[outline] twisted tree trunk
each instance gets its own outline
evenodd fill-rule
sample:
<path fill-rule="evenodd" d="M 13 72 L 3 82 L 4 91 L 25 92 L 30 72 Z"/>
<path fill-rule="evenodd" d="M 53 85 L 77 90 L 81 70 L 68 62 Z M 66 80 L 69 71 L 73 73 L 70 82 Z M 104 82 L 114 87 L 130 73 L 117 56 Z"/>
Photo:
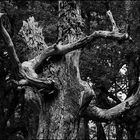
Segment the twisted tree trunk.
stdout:
<path fill-rule="evenodd" d="M 66 1 L 59 1 L 60 17 L 60 34 L 59 38 L 60 42 L 46 48 L 43 53 L 28 61 L 24 62 L 21 64 L 14 48 L 14 45 L 8 33 L 4 27 L 2 19 L 3 14 L 0 14 L 0 29 L 4 39 L 7 44 L 6 49 L 9 55 L 11 62 L 12 66 L 11 70 L 14 78 L 11 82 L 14 84 L 16 89 L 25 88 L 25 94 L 27 99 L 29 96 L 35 99 L 39 102 L 39 119 L 37 137 L 39 139 L 81 139 L 86 137 L 85 133 L 82 137 L 81 132 L 87 128 L 87 123 L 85 126 L 85 122 L 84 118 L 86 117 L 93 120 L 110 120 L 128 110 L 132 107 L 138 102 L 140 97 L 139 93 L 140 87 L 135 95 L 128 98 L 125 102 L 121 103 L 115 107 L 108 110 L 103 110 L 97 107 L 93 104 L 89 106 L 92 99 L 94 103 L 96 95 L 93 90 L 87 82 L 81 80 L 80 76 L 79 65 L 80 48 L 84 48 L 87 44 L 100 38 L 125 41 L 126 40 L 132 40 L 128 33 L 123 34 L 119 32 L 114 19 L 110 10 L 107 11 L 107 14 L 111 22 L 112 26 L 112 31 L 96 31 L 92 34 L 83 38 L 79 25 L 81 24 L 80 3 L 72 0 L 68 2 Z M 44 65 L 42 64 L 46 64 L 46 70 L 42 73 L 37 74 L 36 70 Z M 78 21 L 77 26 L 72 26 L 73 19 Z M 29 135 L 27 139 L 32 139 Z"/>
<path fill-rule="evenodd" d="M 38 138 L 40 139 L 44 138 L 51 139 L 72 139 L 77 138 L 78 134 L 77 135 L 78 131 L 79 124 L 83 126 L 84 126 L 83 122 L 82 122 L 78 124 L 79 119 L 77 119 L 80 106 L 80 103 L 81 93 L 84 89 L 82 84 L 81 83 L 79 68 L 79 60 L 80 52 L 81 51 L 78 50 L 70 52 L 64 56 L 55 56 L 55 59 L 58 59 L 58 57 L 61 57 L 61 60 L 57 62 L 57 60 L 52 66 L 55 72 L 54 71 L 54 76 L 57 80 L 57 84 L 59 88 L 59 92 L 55 95 L 52 95 L 52 99 L 49 96 L 49 100 L 46 101 L 42 100 L 42 107 L 40 116 L 40 120 L 38 134 Z M 67 33 L 68 34 L 64 34 L 65 28 L 67 28 L 67 23 L 71 26 L 67 19 L 73 20 L 72 19 L 72 14 L 74 14 L 76 20 L 81 20 L 80 10 L 80 6 L 78 2 L 75 1 L 73 2 L 74 6 L 71 4 L 65 1 L 59 1 L 59 13 L 60 11 L 59 19 L 60 17 L 59 26 L 59 36 L 60 40 L 64 35 L 65 37 L 62 41 L 63 44 L 75 42 L 76 40 L 81 38 L 81 33 L 78 35 L 75 34 L 79 31 L 75 28 L 71 27 Z M 62 14 L 65 10 L 65 16 L 62 16 Z M 80 31 L 80 27 L 76 27 L 79 29 Z M 81 136 L 80 134 L 80 138 L 83 139 Z M 66 11 L 70 11 L 69 13 Z M 53 98 L 53 96 L 55 96 L 55 98 Z M 61 46 L 60 49 L 62 49 Z"/>

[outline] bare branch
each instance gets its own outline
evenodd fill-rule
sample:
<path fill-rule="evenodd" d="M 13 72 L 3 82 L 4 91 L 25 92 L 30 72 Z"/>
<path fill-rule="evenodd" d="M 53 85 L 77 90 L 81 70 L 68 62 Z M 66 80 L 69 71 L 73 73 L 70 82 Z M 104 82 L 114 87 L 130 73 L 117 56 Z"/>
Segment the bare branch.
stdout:
<path fill-rule="evenodd" d="M 44 81 L 38 79 L 38 76 L 35 71 L 46 59 L 47 58 L 56 55 L 63 55 L 74 50 L 86 47 L 88 43 L 94 41 L 99 38 L 104 38 L 108 39 L 121 40 L 126 41 L 124 40 L 129 40 L 131 39 L 127 33 L 125 33 L 123 34 L 118 32 L 115 21 L 114 20 L 111 12 L 109 10 L 107 13 L 109 16 L 113 26 L 113 31 L 96 31 L 92 34 L 82 39 L 70 44 L 63 45 L 59 43 L 60 44 L 55 44 L 49 47 L 40 55 L 29 61 L 22 63 L 22 66 L 21 64 L 14 48 L 14 45 L 8 33 L 4 27 L 2 21 L 2 13 L 0 19 L 1 26 L 1 30 L 6 43 L 7 43 L 7 48 L 6 48 L 11 59 L 12 65 L 17 71 L 18 72 L 28 81 L 30 81 L 30 83 L 35 83 L 38 85 L 43 86 L 48 84 L 48 81 L 47 83 Z"/>
<path fill-rule="evenodd" d="M 108 15 L 112 25 L 112 32 L 119 32 L 118 28 L 114 19 L 111 11 L 109 9 L 107 12 L 107 16 Z"/>
<path fill-rule="evenodd" d="M 96 40 L 97 39 L 102 38 L 115 40 L 119 41 L 121 40 L 126 41 L 124 40 L 129 40 L 131 39 L 128 35 L 127 33 L 123 33 L 106 31 L 95 31 L 94 33 L 89 36 L 84 37 L 84 38 L 77 41 L 73 43 L 67 44 L 66 45 L 56 44 L 51 46 L 45 50 L 44 51 L 42 54 L 36 57 L 29 62 L 32 62 L 33 64 L 33 69 L 37 69 L 43 62 L 43 61 L 49 57 L 56 55 L 63 55 L 74 50 L 86 47 L 88 43 L 89 43 Z"/>
<path fill-rule="evenodd" d="M 39 88 L 44 88 L 53 83 L 55 82 L 51 80 L 46 80 L 38 79 L 38 76 L 32 68 L 32 62 L 29 66 L 28 64 L 28 69 L 26 69 L 22 67 L 19 59 L 17 55 L 15 50 L 14 45 L 10 36 L 9 33 L 8 33 L 3 25 L 2 16 L 5 14 L 1 13 L 0 14 L 0 29 L 3 36 L 4 40 L 7 45 L 6 44 L 6 48 L 10 57 L 10 58 L 14 72 L 14 76 L 16 77 L 16 80 L 19 80 L 21 75 L 23 79 L 18 82 L 18 84 L 23 86 L 26 85 L 33 85 Z"/>
<path fill-rule="evenodd" d="M 32 64 L 32 69 L 36 69 L 43 63 L 45 59 L 54 55 L 62 54 L 63 55 L 74 50 L 86 47 L 88 43 L 89 43 L 96 40 L 96 39 L 101 38 L 110 39 L 118 41 L 122 40 L 123 41 L 128 40 L 132 41 L 132 38 L 127 34 L 129 33 L 119 33 L 119 31 L 117 27 L 116 23 L 110 10 L 106 9 L 109 11 L 107 11 L 107 15 L 108 15 L 112 25 L 112 31 L 96 31 L 91 34 L 91 35 L 79 40 L 75 42 L 70 44 L 62 45 L 59 43 L 58 45 L 57 43 L 49 47 L 45 50 L 44 51 L 42 54 L 36 57 L 30 61 L 33 65 Z"/>
<path fill-rule="evenodd" d="M 102 109 L 98 107 L 94 106 L 93 107 L 91 106 L 88 107 L 84 114 L 84 116 L 88 117 L 89 119 L 94 120 L 96 117 L 97 121 L 98 119 L 105 120 L 111 120 L 122 115 L 125 112 L 129 110 L 138 104 L 139 104 L 140 96 L 140 83 L 137 91 L 135 95 L 133 95 L 127 99 L 123 102 L 110 109 Z"/>
<path fill-rule="evenodd" d="M 6 30 L 4 26 L 3 25 L 2 16 L 6 14 L 0 13 L 0 26 L 1 24 L 0 29 L 1 31 L 6 44 L 8 45 L 6 46 L 7 48 L 8 53 L 11 59 L 12 66 L 15 68 L 19 68 L 20 66 L 20 62 L 18 57 L 14 48 L 14 45 L 9 34 Z"/>

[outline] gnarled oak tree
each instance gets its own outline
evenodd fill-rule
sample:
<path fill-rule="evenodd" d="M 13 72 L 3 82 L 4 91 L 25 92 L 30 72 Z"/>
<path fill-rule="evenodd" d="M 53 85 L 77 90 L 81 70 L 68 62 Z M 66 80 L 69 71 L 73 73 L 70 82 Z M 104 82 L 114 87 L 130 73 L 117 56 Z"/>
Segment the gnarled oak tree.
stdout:
<path fill-rule="evenodd" d="M 43 53 L 28 61 L 21 63 L 18 57 L 12 40 L 9 34 L 5 28 L 3 24 L 3 17 L 6 16 L 4 13 L 0 13 L 0 32 L 6 44 L 5 48 L 10 58 L 11 65 L 11 69 L 12 80 L 10 81 L 13 85 L 14 91 L 17 95 L 20 91 L 23 94 L 28 95 L 29 93 L 37 99 L 39 103 L 39 113 L 38 128 L 36 138 L 41 139 L 83 139 L 87 138 L 86 134 L 87 120 L 101 121 L 105 121 L 112 120 L 133 107 L 138 104 L 140 97 L 140 85 L 135 94 L 132 95 L 124 101 L 113 107 L 109 109 L 102 109 L 96 106 L 95 105 L 96 99 L 96 95 L 94 91 L 88 82 L 82 80 L 80 76 L 79 64 L 79 60 L 81 49 L 87 47 L 88 44 L 97 40 L 100 38 L 113 40 L 116 41 L 120 41 L 123 43 L 128 40 L 128 41 L 132 41 L 132 39 L 128 33 L 123 33 L 119 32 L 118 28 L 111 12 L 107 3 L 106 5 L 107 9 L 106 14 L 110 21 L 112 26 L 112 31 L 104 30 L 94 31 L 91 35 L 85 36 L 80 28 L 82 21 L 81 13 L 80 8 L 80 2 L 75 1 L 71 1 L 59 0 L 59 37 L 58 42 L 50 46 L 46 46 L 46 48 Z M 2 131 L 8 120 L 9 114 L 3 121 L 3 123 L 0 127 L 1 131 Z M 42 72 L 43 67 L 46 67 L 47 71 Z M 25 137 L 31 139 L 30 134 Z M 77 21 L 77 24 L 73 24 L 73 21 Z"/>

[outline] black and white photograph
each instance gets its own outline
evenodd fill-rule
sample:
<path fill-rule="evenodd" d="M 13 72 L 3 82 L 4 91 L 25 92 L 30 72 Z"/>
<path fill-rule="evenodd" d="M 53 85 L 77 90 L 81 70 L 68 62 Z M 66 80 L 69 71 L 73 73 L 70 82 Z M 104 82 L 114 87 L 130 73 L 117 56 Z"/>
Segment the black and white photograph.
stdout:
<path fill-rule="evenodd" d="M 0 140 L 140 140 L 140 0 L 0 0 Z"/>

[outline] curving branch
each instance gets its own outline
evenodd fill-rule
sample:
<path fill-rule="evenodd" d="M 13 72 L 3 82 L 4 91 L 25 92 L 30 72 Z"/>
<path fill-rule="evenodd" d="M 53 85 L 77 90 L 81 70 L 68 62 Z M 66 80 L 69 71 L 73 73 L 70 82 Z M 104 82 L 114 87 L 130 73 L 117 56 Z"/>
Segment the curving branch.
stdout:
<path fill-rule="evenodd" d="M 52 83 L 54 83 L 54 81 L 49 80 L 48 82 L 44 81 L 41 79 L 39 79 L 37 73 L 35 72 L 38 67 L 48 58 L 52 56 L 59 55 L 64 55 L 67 53 L 71 52 L 71 51 L 86 47 L 88 43 L 92 42 L 100 38 L 110 39 L 119 41 L 132 40 L 128 33 L 119 33 L 119 32 L 114 19 L 110 10 L 109 11 L 108 9 L 107 14 L 109 17 L 113 27 L 113 30 L 111 31 L 96 31 L 91 34 L 91 35 L 84 37 L 84 38 L 77 41 L 69 44 L 63 45 L 59 43 L 54 44 L 46 49 L 42 54 L 29 61 L 26 61 L 21 64 L 14 48 L 14 45 L 11 39 L 11 38 L 6 30 L 3 25 L 2 18 L 3 14 L 1 12 L 0 17 L 0 28 L 5 41 L 7 44 L 6 48 L 11 59 L 12 65 L 13 68 L 15 72 L 16 80 L 18 79 L 19 86 L 20 85 L 32 85 L 37 86 L 42 88 L 43 87 L 47 86 Z M 21 75 L 23 80 L 19 81 L 19 79 L 21 79 L 19 75 Z M 89 95 L 92 95 L 90 92 Z"/>
<path fill-rule="evenodd" d="M 6 14 L 2 13 L 0 13 L 0 30 L 4 39 L 4 40 L 6 44 L 6 49 L 9 55 L 12 66 L 13 73 L 16 81 L 17 85 L 22 85 L 22 86 L 26 85 L 35 86 L 39 88 L 45 88 L 52 84 L 53 83 L 55 82 L 51 80 L 44 80 L 37 78 L 37 74 L 32 72 L 33 71 L 25 71 L 22 66 L 20 61 L 17 55 L 15 50 L 14 45 L 10 36 L 9 33 L 8 33 L 3 25 L 2 16 Z M 20 77 L 24 78 L 21 80 L 20 80 L 21 78 Z"/>
<path fill-rule="evenodd" d="M 0 28 L 1 32 L 6 44 L 6 48 L 8 53 L 10 57 L 13 68 L 20 68 L 20 62 L 18 57 L 14 48 L 14 45 L 9 34 L 6 30 L 4 26 L 3 25 L 2 16 L 6 15 L 4 13 L 0 13 Z"/>
<path fill-rule="evenodd" d="M 86 47 L 88 43 L 92 42 L 100 38 L 102 38 L 114 40 L 119 41 L 123 41 L 127 40 L 132 41 L 132 39 L 129 35 L 128 33 L 119 33 L 119 31 L 117 27 L 116 23 L 110 10 L 109 11 L 108 9 L 107 14 L 111 22 L 112 26 L 112 31 L 103 31 L 101 30 L 93 32 L 92 34 L 81 39 L 75 42 L 69 44 L 63 45 L 59 43 L 54 44 L 51 46 L 50 46 L 44 50 L 44 52 L 33 59 L 29 61 L 26 62 L 26 66 L 25 63 L 23 67 L 27 67 L 32 64 L 32 66 L 30 70 L 34 71 L 48 58 L 55 55 L 65 55 L 67 53 L 71 52 L 71 51 Z"/>
<path fill-rule="evenodd" d="M 89 106 L 83 115 L 85 116 L 83 117 L 87 117 L 92 120 L 96 119 L 97 120 L 102 120 L 106 121 L 111 120 L 122 115 L 125 112 L 131 109 L 135 106 L 139 104 L 140 98 L 140 83 L 139 86 L 135 95 L 133 95 L 121 103 L 117 105 L 116 106 L 109 109 L 102 109 L 98 107 L 94 106 Z"/>
<path fill-rule="evenodd" d="M 46 59 L 52 56 L 59 55 L 64 55 L 74 50 L 80 49 L 86 47 L 88 43 L 92 42 L 100 38 L 110 39 L 113 40 L 120 41 L 132 40 L 128 33 L 120 33 L 118 29 L 112 14 L 110 10 L 108 10 L 107 13 L 111 22 L 112 26 L 112 31 L 96 31 L 91 34 L 91 35 L 84 37 L 84 38 L 72 43 L 64 45 L 57 43 L 49 47 L 40 55 L 29 61 L 27 61 L 21 64 L 15 50 L 14 45 L 9 34 L 3 25 L 2 19 L 3 13 L 0 13 L 0 30 L 2 34 L 6 44 L 6 48 L 10 58 L 16 79 L 15 83 L 17 83 L 17 85 L 23 86 L 27 85 L 31 86 L 35 86 L 39 88 L 45 88 L 54 83 L 56 81 L 49 80 L 45 81 L 41 79 L 39 79 L 37 74 L 35 71 Z M 80 116 L 84 111 L 86 113 L 82 114 L 87 117 L 92 120 L 92 119 L 99 118 L 105 120 L 110 120 L 116 117 L 121 115 L 126 111 L 130 109 L 139 102 L 140 98 L 140 84 L 137 91 L 135 95 L 133 95 L 123 102 L 108 110 L 99 108 L 100 107 L 93 106 L 89 106 L 90 103 L 95 94 L 93 90 L 88 86 L 85 85 L 87 84 L 83 84 L 85 90 L 81 100 Z"/>
<path fill-rule="evenodd" d="M 75 50 L 86 47 L 88 43 L 93 42 L 91 41 L 95 41 L 100 38 L 110 39 L 119 41 L 122 40 L 122 41 L 129 40 L 131 41 L 132 40 L 130 36 L 126 33 L 122 33 L 111 31 L 95 31 L 94 33 L 89 36 L 87 36 L 84 38 L 73 43 L 68 44 L 64 45 L 59 44 L 55 44 L 49 47 L 45 50 L 44 51 L 44 52 L 33 59 L 29 61 L 24 62 L 22 65 L 22 67 L 27 69 L 28 67 L 30 70 L 30 71 L 34 72 L 35 75 L 35 70 L 48 58 L 55 55 L 64 55 L 74 50 Z"/>
<path fill-rule="evenodd" d="M 75 50 L 86 47 L 88 43 L 95 41 L 100 38 L 110 39 L 119 41 L 121 40 L 123 41 L 128 40 L 132 40 L 130 36 L 126 33 L 122 33 L 111 31 L 96 31 L 89 36 L 84 37 L 84 38 L 77 41 L 76 42 L 64 45 L 58 44 L 53 45 L 49 47 L 45 50 L 44 51 L 42 54 L 29 61 L 28 62 L 33 64 L 33 69 L 37 69 L 43 62 L 43 61 L 49 57 L 56 55 L 64 55 L 74 50 Z"/>

